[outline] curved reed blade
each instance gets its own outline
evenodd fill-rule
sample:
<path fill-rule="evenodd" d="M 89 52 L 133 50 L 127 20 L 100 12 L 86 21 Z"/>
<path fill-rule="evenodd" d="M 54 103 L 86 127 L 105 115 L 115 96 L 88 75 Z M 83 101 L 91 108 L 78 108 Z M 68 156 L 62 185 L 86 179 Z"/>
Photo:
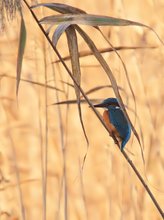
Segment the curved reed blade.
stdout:
<path fill-rule="evenodd" d="M 68 23 L 71 25 L 76 25 L 74 24 L 81 25 L 88 25 L 96 27 L 99 26 L 138 26 L 147 28 L 152 31 L 163 45 L 164 45 L 164 43 L 163 41 L 155 31 L 154 29 L 147 25 L 137 22 L 125 19 L 122 19 L 113 17 L 97 15 L 87 14 L 64 14 L 62 15 L 54 15 L 45 17 L 40 20 L 40 23 L 43 24 L 54 24 Z"/>
<path fill-rule="evenodd" d="M 67 100 L 54 103 L 51 105 L 63 105 L 68 104 L 66 105 L 73 104 L 77 104 L 77 100 L 75 99 L 71 100 Z M 89 100 L 93 103 L 96 103 L 102 101 L 102 99 L 91 99 Z M 88 104 L 88 102 L 84 99 L 80 99 L 80 103 L 83 104 Z"/>
<path fill-rule="evenodd" d="M 20 82 L 21 74 L 22 66 L 24 51 L 26 43 L 26 29 L 24 21 L 23 16 L 21 16 L 21 24 L 20 29 L 19 44 L 18 50 L 17 61 L 17 78 L 16 93 L 18 95 L 19 84 Z"/>
<path fill-rule="evenodd" d="M 108 88 L 112 89 L 114 88 L 110 85 L 100 85 L 102 86 L 97 86 L 92 88 L 85 92 L 86 95 L 88 95 L 103 89 L 107 89 L 105 88 L 109 89 Z M 126 92 L 122 87 L 118 86 L 118 88 L 122 93 L 123 91 L 125 95 L 128 100 L 128 96 Z M 74 88 L 74 85 L 70 83 L 64 82 L 66 81 L 60 81 L 65 84 L 66 84 L 71 87 Z M 103 99 L 102 100 L 98 99 L 95 100 L 102 101 Z M 90 101 L 94 100 L 96 99 L 90 99 Z M 83 98 L 83 96 L 80 97 Z M 81 98 L 80 100 L 82 101 Z"/>
<path fill-rule="evenodd" d="M 80 14 L 85 13 L 86 13 L 86 12 L 78 8 L 74 7 L 73 7 L 69 5 L 58 3 L 40 3 L 42 4 L 38 4 L 30 7 L 33 9 L 33 8 L 42 7 L 40 6 L 46 7 L 50 9 L 58 12 L 63 14 L 67 13 L 76 14 L 82 13 Z"/>
<path fill-rule="evenodd" d="M 64 24 L 59 25 L 54 32 L 52 36 L 52 41 L 54 46 L 56 47 L 58 41 L 61 36 L 66 30 L 70 25 L 68 23 L 64 23 Z"/>
<path fill-rule="evenodd" d="M 86 95 L 88 95 L 102 89 L 108 88 L 112 88 L 112 86 L 110 85 L 100 85 L 102 86 L 97 86 L 91 89 L 86 92 Z M 118 89 L 124 91 L 124 89 L 118 86 Z"/>
<path fill-rule="evenodd" d="M 81 83 L 81 71 L 79 59 L 78 44 L 77 39 L 76 32 L 73 26 L 71 26 L 66 29 L 66 34 L 68 43 L 69 51 L 71 59 L 72 70 L 73 76 L 77 84 L 80 85 Z M 88 145 L 89 145 L 89 143 L 85 129 L 83 122 L 81 109 L 80 100 L 80 91 L 78 87 L 74 83 L 75 94 L 76 92 L 77 101 L 79 116 L 83 131 L 85 137 Z"/>
<path fill-rule="evenodd" d="M 132 25 L 146 27 L 151 28 L 141 23 L 129 20 L 112 17 L 106 16 L 97 15 L 87 14 L 64 14 L 62 15 L 55 15 L 47 16 L 41 19 L 40 22 L 42 24 L 50 24 L 54 23 L 59 24 L 63 22 L 66 23 L 67 21 L 70 25 L 73 24 L 77 24 L 95 26 L 127 26 Z"/>
<path fill-rule="evenodd" d="M 119 47 L 114 47 L 114 51 L 113 48 L 107 48 L 99 49 L 99 52 L 102 53 L 114 52 L 116 49 L 116 51 L 123 50 L 130 50 L 145 49 L 154 49 L 158 47 L 155 46 L 117 46 Z M 90 51 L 82 51 L 79 53 L 79 57 L 81 58 L 89 56 L 91 56 L 94 54 Z M 63 57 L 63 60 L 66 61 L 70 59 L 70 56 L 67 56 Z M 57 63 L 61 61 L 59 60 L 57 60 L 52 63 Z"/>
<path fill-rule="evenodd" d="M 27 82 L 28 83 L 37 85 L 45 88 L 46 87 L 48 89 L 56 90 L 63 93 L 65 92 L 63 90 L 58 88 L 54 86 L 48 85 L 43 84 L 45 83 L 39 83 L 39 82 L 27 79 L 23 78 L 25 79 L 21 78 L 20 81 Z M 0 74 L 0 80 L 4 77 L 5 77 L 16 80 L 17 78 L 16 77 L 5 74 Z"/>

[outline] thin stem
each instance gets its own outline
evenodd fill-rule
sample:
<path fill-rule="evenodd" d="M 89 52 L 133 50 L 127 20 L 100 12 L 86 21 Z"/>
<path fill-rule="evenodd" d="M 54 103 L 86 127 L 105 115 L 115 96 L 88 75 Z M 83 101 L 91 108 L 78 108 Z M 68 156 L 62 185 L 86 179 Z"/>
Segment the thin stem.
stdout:
<path fill-rule="evenodd" d="M 163 218 L 164 218 L 164 213 L 162 209 L 157 201 L 154 196 L 147 184 L 146 184 L 144 180 L 135 166 L 128 156 L 124 150 L 123 149 L 122 153 L 125 158 L 130 165 L 140 181 L 144 187 L 145 189 L 148 193 L 154 204 Z"/>
<path fill-rule="evenodd" d="M 63 175 L 61 183 L 61 192 L 59 194 L 59 209 L 60 209 L 60 205 L 62 192 L 62 188 L 63 188 L 64 198 L 64 220 L 67 220 L 68 218 L 68 195 L 67 182 L 67 178 L 66 161 L 66 144 L 64 140 L 64 129 L 62 123 L 62 114 L 60 105 L 58 105 L 57 108 L 58 112 L 59 126 L 60 134 L 60 138 L 61 148 L 63 156 Z M 56 87 L 56 78 L 54 66 L 52 64 L 52 68 L 54 79 L 54 84 Z M 59 101 L 59 97 L 57 89 L 55 93 L 56 96 L 56 100 Z M 58 210 L 58 212 L 56 216 L 56 219 L 58 219 L 59 213 L 60 210 Z"/>
<path fill-rule="evenodd" d="M 47 75 L 46 60 L 46 56 L 45 52 L 46 50 L 45 46 L 45 42 L 43 42 L 44 58 L 43 57 L 44 63 L 44 72 L 45 88 L 44 92 L 45 100 L 45 143 L 43 159 L 43 165 L 44 169 L 43 176 L 43 184 L 44 200 L 44 206 L 43 219 L 46 220 L 47 212 L 47 177 L 48 161 L 48 118 L 47 101 L 48 97 L 47 90 Z"/>

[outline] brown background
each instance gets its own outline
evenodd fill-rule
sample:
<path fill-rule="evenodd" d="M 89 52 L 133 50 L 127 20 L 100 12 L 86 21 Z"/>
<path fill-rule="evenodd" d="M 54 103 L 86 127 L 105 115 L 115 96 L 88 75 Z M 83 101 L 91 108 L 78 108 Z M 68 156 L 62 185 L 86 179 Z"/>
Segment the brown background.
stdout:
<path fill-rule="evenodd" d="M 137 219 L 149 219 L 158 220 L 160 216 L 149 197 L 113 142 L 93 112 L 85 103 L 82 107 L 84 124 L 89 138 L 89 147 L 86 161 L 82 172 L 81 167 L 84 156 L 87 150 L 87 146 L 80 123 L 76 105 L 66 106 L 61 106 L 63 131 L 61 135 L 58 107 L 50 105 L 57 101 L 57 95 L 55 90 L 47 89 L 47 121 L 46 117 L 46 91 L 44 87 L 21 81 L 18 98 L 15 93 L 16 80 L 5 76 L 1 80 L 0 95 L 0 169 L 1 173 L 0 180 L 0 219 L 21 219 L 21 213 L 19 185 L 22 192 L 22 198 L 25 209 L 26 219 L 42 219 L 43 214 L 42 181 L 41 154 L 45 155 L 46 137 L 48 149 L 47 196 L 47 219 L 65 219 L 66 212 L 70 220 L 77 219 L 102 220 L 111 219 L 115 220 L 122 219 L 132 220 Z M 125 50 L 120 53 L 126 65 L 136 98 L 138 119 L 135 126 L 138 132 L 142 129 L 146 167 L 147 182 L 161 206 L 164 207 L 164 178 L 164 143 L 163 139 L 164 129 L 164 66 L 164 48 L 153 33 L 145 28 L 133 27 L 102 27 L 103 32 L 115 46 L 158 46 L 157 49 Z M 58 92 L 59 100 L 74 99 L 75 97 L 73 89 L 60 81 L 71 82 L 62 65 L 54 65 L 55 77 L 52 68 L 51 61 L 57 59 L 24 4 L 23 10 L 25 18 L 27 31 L 27 41 L 23 65 L 22 78 L 45 84 L 45 75 L 46 73 L 48 84 L 65 90 L 65 94 Z M 72 0 L 58 2 L 72 5 L 87 11 L 88 13 L 106 15 L 134 20 L 149 25 L 164 39 L 164 1 L 146 0 L 141 1 L 119 0 L 114 1 L 110 0 L 86 0 L 80 1 Z M 16 77 L 16 59 L 19 36 L 19 26 L 20 22 L 19 17 L 13 22 L 9 22 L 4 33 L 0 34 L 0 74 Z M 96 86 L 110 84 L 109 80 L 95 58 L 91 57 L 81 58 L 82 74 L 82 87 L 86 91 Z M 134 110 L 134 102 L 128 86 L 126 77 L 120 61 L 114 53 L 105 53 L 104 56 L 112 69 L 118 83 L 125 91 L 121 93 L 125 103 Z M 129 155 L 141 173 L 145 178 L 145 173 L 138 142 L 133 135 L 125 148 L 130 151 Z M 104 48 L 109 46 L 95 29 L 83 26 L 99 48 Z M 63 138 L 66 151 L 65 159 L 66 169 L 65 174 L 66 178 L 67 212 L 64 208 L 66 197 L 62 186 L 63 172 L 63 158 L 61 138 Z M 88 96 L 92 98 L 105 98 L 114 96 L 111 89 L 103 89 Z M 62 56 L 68 55 L 68 50 L 64 34 L 57 45 Z M 48 10 L 36 9 L 39 18 L 52 12 Z M 88 49 L 86 45 L 79 37 L 79 46 L 80 50 Z M 135 119 L 133 112 L 127 110 L 133 123 Z M 48 125 L 46 130 L 46 120 Z"/>

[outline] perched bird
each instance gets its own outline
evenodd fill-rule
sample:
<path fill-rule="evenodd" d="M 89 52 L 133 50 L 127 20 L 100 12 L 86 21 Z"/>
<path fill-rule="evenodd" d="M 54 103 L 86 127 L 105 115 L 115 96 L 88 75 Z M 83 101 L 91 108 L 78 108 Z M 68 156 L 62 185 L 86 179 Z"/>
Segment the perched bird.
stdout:
<path fill-rule="evenodd" d="M 106 98 L 102 103 L 94 105 L 94 107 L 106 108 L 104 109 L 106 109 L 103 114 L 103 119 L 107 127 L 108 127 L 109 133 L 112 137 L 113 135 L 120 144 L 121 141 L 121 147 L 120 145 L 121 150 L 121 152 L 124 148 L 130 137 L 131 133 L 131 127 L 124 114 L 121 108 L 120 107 L 118 102 L 116 98 Z"/>

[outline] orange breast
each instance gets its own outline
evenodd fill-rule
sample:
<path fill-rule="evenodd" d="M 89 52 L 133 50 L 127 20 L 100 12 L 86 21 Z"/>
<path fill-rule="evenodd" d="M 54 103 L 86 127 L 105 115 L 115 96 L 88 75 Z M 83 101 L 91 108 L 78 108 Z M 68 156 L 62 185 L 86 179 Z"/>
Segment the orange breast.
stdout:
<path fill-rule="evenodd" d="M 110 121 L 109 114 L 107 110 L 105 110 L 103 114 L 103 119 L 108 129 L 110 135 L 114 135 L 118 140 L 119 138 L 119 142 L 121 140 L 120 136 L 118 132 L 114 126 Z"/>

